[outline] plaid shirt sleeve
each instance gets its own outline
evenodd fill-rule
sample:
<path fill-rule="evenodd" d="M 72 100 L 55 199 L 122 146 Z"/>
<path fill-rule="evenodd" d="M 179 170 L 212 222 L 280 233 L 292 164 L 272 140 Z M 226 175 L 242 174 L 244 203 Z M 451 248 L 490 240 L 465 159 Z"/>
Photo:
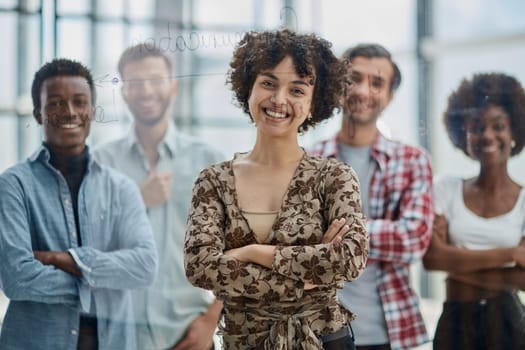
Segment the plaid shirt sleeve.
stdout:
<path fill-rule="evenodd" d="M 314 144 L 305 150 L 309 153 L 316 156 L 327 157 L 337 157 L 337 144 L 338 140 L 337 135 L 330 139 L 321 141 Z"/>
<path fill-rule="evenodd" d="M 432 174 L 429 159 L 422 149 L 387 140 L 379 135 L 376 146 L 381 151 L 376 153 L 378 168 L 371 180 L 370 189 L 370 219 L 367 224 L 370 237 L 370 250 L 369 261 L 380 261 L 381 273 L 378 279 L 378 287 L 383 306 L 391 346 L 393 350 L 409 349 L 428 341 L 425 324 L 419 309 L 418 297 L 410 285 L 409 269 L 410 263 L 421 258 L 428 246 L 431 235 L 431 229 L 434 212 L 433 205 Z"/>
<path fill-rule="evenodd" d="M 426 153 L 417 148 L 398 144 L 392 158 L 385 165 L 383 171 L 375 172 L 370 186 L 371 214 L 367 224 L 370 237 L 375 236 L 370 242 L 370 252 L 369 259 L 389 262 L 410 263 L 421 258 L 427 249 L 431 235 L 431 229 L 434 212 L 433 206 L 432 173 L 430 163 Z"/>

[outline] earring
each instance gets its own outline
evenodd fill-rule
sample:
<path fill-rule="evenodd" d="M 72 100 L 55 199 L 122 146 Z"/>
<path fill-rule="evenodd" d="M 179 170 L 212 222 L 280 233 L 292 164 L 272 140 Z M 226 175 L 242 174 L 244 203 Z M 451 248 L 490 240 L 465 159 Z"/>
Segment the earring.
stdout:
<path fill-rule="evenodd" d="M 516 145 L 516 144 L 515 140 L 511 140 L 510 144 L 511 148 L 511 149 L 515 147 Z"/>

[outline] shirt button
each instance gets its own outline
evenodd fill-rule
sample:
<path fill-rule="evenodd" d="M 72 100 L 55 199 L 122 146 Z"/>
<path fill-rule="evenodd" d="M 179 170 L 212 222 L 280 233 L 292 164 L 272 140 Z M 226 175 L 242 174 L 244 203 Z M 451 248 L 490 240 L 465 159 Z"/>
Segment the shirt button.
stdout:
<path fill-rule="evenodd" d="M 69 200 L 68 199 L 64 199 L 64 203 L 65 205 L 69 205 Z"/>
<path fill-rule="evenodd" d="M 73 230 L 70 234 L 72 235 L 70 236 L 74 236 L 72 237 L 76 236 L 76 232 L 74 231 Z"/>
<path fill-rule="evenodd" d="M 75 329 L 72 329 L 71 332 L 72 335 L 77 335 L 78 333 L 79 332 Z"/>

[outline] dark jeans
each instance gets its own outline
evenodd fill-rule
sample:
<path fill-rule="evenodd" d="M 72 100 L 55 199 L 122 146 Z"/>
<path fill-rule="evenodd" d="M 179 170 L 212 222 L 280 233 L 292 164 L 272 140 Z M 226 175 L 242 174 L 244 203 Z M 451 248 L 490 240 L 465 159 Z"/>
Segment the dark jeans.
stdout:
<path fill-rule="evenodd" d="M 356 346 L 356 350 L 391 350 L 390 344 L 381 344 L 377 345 L 364 345 Z"/>
<path fill-rule="evenodd" d="M 98 350 L 98 340 L 97 321 L 96 317 L 80 316 L 79 334 L 77 346 L 77 350 Z"/>
<path fill-rule="evenodd" d="M 327 336 L 322 336 L 321 339 L 323 342 L 323 346 L 324 350 L 355 350 L 354 337 L 353 332 L 350 326 L 342 329 L 341 330 Z"/>
<path fill-rule="evenodd" d="M 465 302 L 448 301 L 444 303 L 443 310 L 438 323 L 433 343 L 435 350 L 525 350 L 525 310 L 517 295 L 513 293 L 505 292 L 494 298 Z"/>

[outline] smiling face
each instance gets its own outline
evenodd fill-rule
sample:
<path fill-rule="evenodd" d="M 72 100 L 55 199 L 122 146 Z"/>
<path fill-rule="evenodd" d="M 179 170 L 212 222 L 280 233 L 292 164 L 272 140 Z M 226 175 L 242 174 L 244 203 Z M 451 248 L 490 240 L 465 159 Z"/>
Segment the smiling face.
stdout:
<path fill-rule="evenodd" d="M 466 121 L 467 143 L 467 152 L 470 157 L 479 161 L 482 165 L 487 165 L 497 163 L 506 163 L 510 156 L 512 148 L 512 134 L 510 124 L 510 119 L 507 113 L 499 106 L 489 106 L 478 116 L 470 118 Z"/>
<path fill-rule="evenodd" d="M 136 122 L 145 125 L 151 126 L 156 124 L 169 114 L 167 112 L 170 105 L 171 101 L 176 95 L 177 87 L 176 82 L 171 76 L 170 70 L 163 57 L 151 56 L 139 60 L 126 63 L 123 69 L 123 89 L 122 87 L 123 96 Z"/>
<path fill-rule="evenodd" d="M 61 155 L 70 156 L 81 154 L 85 147 L 85 140 L 89 134 L 91 121 L 94 114 L 91 91 L 88 82 L 84 77 L 76 76 L 61 75 L 46 79 L 43 83 L 40 92 L 40 108 L 34 110 L 34 115 L 36 119 L 43 127 L 45 141 L 51 149 Z"/>
<path fill-rule="evenodd" d="M 310 112 L 314 87 L 313 83 L 315 79 L 314 77 L 300 77 L 297 73 L 291 57 L 287 55 L 278 65 L 271 69 L 260 72 L 255 81 L 248 101 L 250 114 L 260 133 L 276 136 L 293 135 L 297 138 L 297 132 L 299 127 L 305 120 Z"/>
<path fill-rule="evenodd" d="M 380 57 L 366 58 L 368 57 L 357 56 L 351 61 L 352 84 L 348 91 L 343 108 L 345 117 L 355 123 L 364 125 L 369 124 L 375 124 L 380 114 L 388 105 L 392 99 L 393 95 L 390 88 L 394 72 L 391 62 L 386 58 Z"/>

